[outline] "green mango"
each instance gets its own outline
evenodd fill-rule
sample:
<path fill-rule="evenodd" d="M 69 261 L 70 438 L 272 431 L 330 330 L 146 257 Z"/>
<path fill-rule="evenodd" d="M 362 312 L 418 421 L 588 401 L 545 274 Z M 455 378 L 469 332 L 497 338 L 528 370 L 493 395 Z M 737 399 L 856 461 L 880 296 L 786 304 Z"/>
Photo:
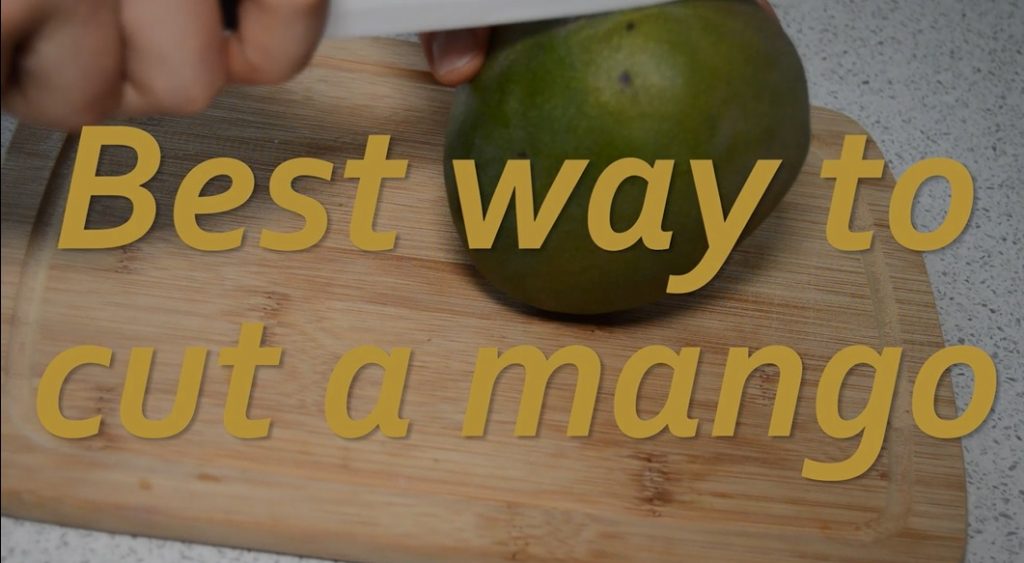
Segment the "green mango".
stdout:
<path fill-rule="evenodd" d="M 482 201 L 486 210 L 508 159 L 530 159 L 535 209 L 539 207 L 565 159 L 588 159 L 590 163 L 541 249 L 518 249 L 514 206 L 510 206 L 491 249 L 468 250 L 473 264 L 488 281 L 508 295 L 543 310 L 575 314 L 596 314 L 631 309 L 664 297 L 669 275 L 687 273 L 700 261 L 708 246 L 689 163 L 691 159 L 712 159 L 724 210 L 728 212 L 758 159 L 782 159 L 782 164 L 750 221 L 746 234 L 764 219 L 794 182 L 810 147 L 810 112 L 805 74 L 796 50 L 775 18 L 751 0 L 687 0 L 651 7 L 569 20 L 516 25 L 495 29 L 486 65 L 475 79 L 456 90 L 445 142 L 445 178 L 453 221 L 465 242 L 465 229 L 451 160 L 472 158 L 476 163 Z M 590 194 L 598 176 L 610 164 L 627 156 L 653 163 L 657 159 L 675 160 L 663 227 L 673 233 L 669 250 L 650 250 L 641 241 L 626 250 L 612 252 L 601 249 L 590 237 L 587 217 Z M 619 189 L 614 200 L 610 225 L 624 232 L 637 220 L 644 201 L 647 181 L 630 177 Z"/>

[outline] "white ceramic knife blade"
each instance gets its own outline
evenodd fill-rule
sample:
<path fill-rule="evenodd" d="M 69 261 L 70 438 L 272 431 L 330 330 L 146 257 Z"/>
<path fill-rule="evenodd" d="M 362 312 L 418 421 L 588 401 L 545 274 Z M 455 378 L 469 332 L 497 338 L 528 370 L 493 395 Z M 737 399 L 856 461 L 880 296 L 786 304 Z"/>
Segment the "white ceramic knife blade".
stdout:
<path fill-rule="evenodd" d="M 325 35 L 331 37 L 353 37 L 412 33 L 488 26 L 586 15 L 647 6 L 662 3 L 667 0 L 331 0 Z"/>

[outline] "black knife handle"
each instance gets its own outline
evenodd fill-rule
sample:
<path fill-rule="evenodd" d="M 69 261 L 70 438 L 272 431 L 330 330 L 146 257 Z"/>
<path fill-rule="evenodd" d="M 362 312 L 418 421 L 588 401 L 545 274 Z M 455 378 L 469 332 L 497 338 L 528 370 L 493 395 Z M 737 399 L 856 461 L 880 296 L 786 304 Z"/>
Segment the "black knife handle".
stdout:
<path fill-rule="evenodd" d="M 233 31 L 237 30 L 238 22 L 238 0 L 219 0 L 219 2 L 224 28 L 227 30 Z"/>

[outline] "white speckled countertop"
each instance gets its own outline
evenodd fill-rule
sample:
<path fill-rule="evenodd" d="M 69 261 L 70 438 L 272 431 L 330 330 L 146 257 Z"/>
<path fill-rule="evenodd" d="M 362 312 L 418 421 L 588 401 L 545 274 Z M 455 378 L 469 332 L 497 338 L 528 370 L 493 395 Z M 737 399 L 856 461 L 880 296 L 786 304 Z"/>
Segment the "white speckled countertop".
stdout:
<path fill-rule="evenodd" d="M 941 155 L 961 161 L 972 171 L 976 186 L 974 214 L 966 232 L 952 245 L 925 256 L 947 344 L 979 345 L 993 357 L 1000 373 L 996 405 L 983 427 L 963 440 L 968 485 L 968 562 L 1024 562 L 1024 165 L 1024 3 L 1019 0 L 772 0 L 784 25 L 804 57 L 813 103 L 843 111 L 861 123 L 878 142 L 896 176 L 919 159 Z M 3 517 L 2 522 L 2 561 L 168 561 L 253 561 L 261 563 L 312 561 L 300 558 L 66 528 Z M 944 186 L 936 184 L 923 189 L 915 209 L 915 220 L 927 229 L 940 223 L 948 196 Z M 953 373 L 959 406 L 963 407 L 971 389 L 969 373 Z M 3 145 L 5 153 L 14 122 L 4 116 Z"/>

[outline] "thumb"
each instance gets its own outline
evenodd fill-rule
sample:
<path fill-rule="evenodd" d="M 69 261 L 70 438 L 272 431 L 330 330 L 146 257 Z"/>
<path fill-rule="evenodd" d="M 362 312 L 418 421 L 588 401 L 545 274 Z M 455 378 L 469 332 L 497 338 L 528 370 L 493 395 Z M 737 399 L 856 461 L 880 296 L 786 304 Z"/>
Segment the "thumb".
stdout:
<path fill-rule="evenodd" d="M 453 86 L 469 81 L 478 73 L 486 58 L 490 28 L 476 28 L 438 32 L 422 33 L 420 38 L 429 67 L 436 80 L 443 84 Z"/>

